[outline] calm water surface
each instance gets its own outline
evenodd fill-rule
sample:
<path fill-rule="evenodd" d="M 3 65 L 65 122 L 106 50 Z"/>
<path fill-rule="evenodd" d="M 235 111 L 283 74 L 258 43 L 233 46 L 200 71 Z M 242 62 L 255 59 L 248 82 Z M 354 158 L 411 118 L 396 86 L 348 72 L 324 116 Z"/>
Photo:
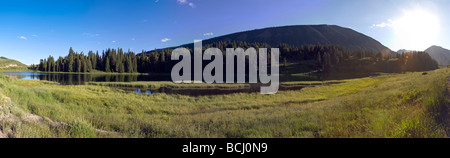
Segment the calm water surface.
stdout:
<path fill-rule="evenodd" d="M 26 72 L 1 72 L 4 74 L 13 78 L 28 80 L 45 80 L 50 81 L 57 82 L 63 85 L 82 85 L 88 82 L 126 82 L 147 81 L 170 81 L 171 77 L 168 75 L 147 75 L 125 74 L 78 74 L 56 73 L 48 73 Z"/>
<path fill-rule="evenodd" d="M 148 81 L 171 81 L 171 75 L 147 75 L 125 74 L 78 74 L 56 73 L 19 72 L 1 72 L 4 74 L 12 78 L 28 80 L 45 80 L 59 83 L 62 85 L 83 85 L 87 82 L 125 82 Z M 193 96 L 216 95 L 239 93 L 260 93 L 260 86 L 250 86 L 250 88 L 234 89 L 175 89 L 164 87 L 157 89 L 125 89 L 125 90 L 145 95 L 150 95 L 159 93 L 172 94 L 177 94 Z M 327 75 L 322 75 L 300 76 L 302 77 L 286 75 L 280 77 L 280 81 L 311 81 L 334 80 L 353 78 L 366 77 L 374 74 L 345 74 L 331 75 Z M 280 85 L 279 91 L 298 90 L 305 88 L 302 86 L 284 87 Z"/>

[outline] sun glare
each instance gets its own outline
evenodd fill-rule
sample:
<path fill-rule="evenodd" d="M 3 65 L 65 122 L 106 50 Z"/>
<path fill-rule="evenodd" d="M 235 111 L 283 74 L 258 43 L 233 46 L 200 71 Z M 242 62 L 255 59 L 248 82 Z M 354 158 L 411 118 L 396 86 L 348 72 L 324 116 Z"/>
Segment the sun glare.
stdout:
<path fill-rule="evenodd" d="M 424 50 L 428 47 L 435 44 L 437 36 L 438 36 L 440 27 L 438 17 L 424 10 L 403 10 L 404 14 L 401 18 L 392 21 L 393 26 L 396 36 L 396 41 L 397 45 L 404 49 L 419 50 Z"/>

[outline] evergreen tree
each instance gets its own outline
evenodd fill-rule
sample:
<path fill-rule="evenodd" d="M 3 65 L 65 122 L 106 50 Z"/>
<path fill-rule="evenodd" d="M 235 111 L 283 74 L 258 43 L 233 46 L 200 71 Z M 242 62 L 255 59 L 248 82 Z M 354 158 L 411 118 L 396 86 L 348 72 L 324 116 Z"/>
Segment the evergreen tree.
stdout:
<path fill-rule="evenodd" d="M 133 53 L 133 72 L 138 72 L 138 66 L 137 61 L 138 63 L 137 58 Z"/>
<path fill-rule="evenodd" d="M 44 69 L 44 60 L 42 59 L 41 58 L 40 63 L 38 67 L 39 72 L 40 71 L 44 71 L 43 67 Z"/>
<path fill-rule="evenodd" d="M 85 58 L 81 58 L 82 66 L 83 73 L 84 71 L 85 73 L 88 72 L 87 62 L 83 59 Z"/>
<path fill-rule="evenodd" d="M 111 72 L 110 67 L 110 62 L 109 58 L 106 59 L 105 68 L 105 72 Z"/>
<path fill-rule="evenodd" d="M 320 53 L 317 53 L 317 62 L 319 66 L 319 68 L 323 70 L 324 66 L 323 68 L 323 63 L 322 58 Z"/>
<path fill-rule="evenodd" d="M 131 58 L 131 56 L 127 57 L 127 63 L 126 61 L 127 65 L 126 63 L 127 68 L 126 72 L 133 73 L 133 64 Z"/>
<path fill-rule="evenodd" d="M 65 71 L 69 72 L 73 72 L 74 68 L 75 67 L 73 67 L 75 58 L 74 56 L 75 54 L 72 48 L 73 47 L 70 47 L 69 52 L 68 58 L 69 58 L 67 65 L 67 70 Z"/>
<path fill-rule="evenodd" d="M 166 65 L 165 52 L 162 52 L 160 58 L 159 56 L 160 61 L 159 62 L 161 66 L 160 67 L 160 71 L 162 72 L 166 72 Z"/>
<path fill-rule="evenodd" d="M 76 68 L 77 71 L 75 72 L 82 72 L 82 64 L 80 56 L 78 56 L 76 62 L 76 66 L 77 70 Z"/>
<path fill-rule="evenodd" d="M 44 59 L 43 66 L 43 71 L 47 71 L 48 69 L 47 61 L 48 60 Z"/>

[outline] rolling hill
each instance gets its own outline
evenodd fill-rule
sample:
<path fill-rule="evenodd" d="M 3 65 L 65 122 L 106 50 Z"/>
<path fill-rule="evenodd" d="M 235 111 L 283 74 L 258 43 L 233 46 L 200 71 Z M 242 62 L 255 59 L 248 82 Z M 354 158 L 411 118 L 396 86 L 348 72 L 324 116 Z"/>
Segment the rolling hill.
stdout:
<path fill-rule="evenodd" d="M 296 25 L 292 26 L 273 27 L 235 33 L 204 40 L 202 45 L 210 44 L 214 42 L 239 41 L 244 41 L 248 43 L 266 43 L 274 47 L 281 43 L 284 43 L 292 46 L 313 45 L 338 45 L 353 51 L 368 51 L 376 53 L 383 51 L 384 52 L 392 52 L 391 50 L 372 38 L 349 28 L 346 28 L 334 25 Z M 193 43 L 178 46 L 183 47 L 193 48 Z"/>
<path fill-rule="evenodd" d="M 443 48 L 439 46 L 432 46 L 425 50 L 425 52 L 426 52 L 435 60 L 437 61 L 439 65 L 449 65 L 450 63 L 450 50 Z"/>
<path fill-rule="evenodd" d="M 6 58 L 7 57 L 0 57 L 0 71 L 11 70 L 22 70 L 27 69 L 27 66 L 24 64 L 18 61 Z"/>

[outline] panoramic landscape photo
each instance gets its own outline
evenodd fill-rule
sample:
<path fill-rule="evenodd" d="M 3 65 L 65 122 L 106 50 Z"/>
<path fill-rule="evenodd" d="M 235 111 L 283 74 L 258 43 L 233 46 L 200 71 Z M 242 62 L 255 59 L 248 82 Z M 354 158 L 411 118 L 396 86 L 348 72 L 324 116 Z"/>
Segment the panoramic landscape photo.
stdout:
<path fill-rule="evenodd" d="M 450 136 L 449 94 L 450 34 L 450 1 L 369 0 L 365 1 L 353 0 L 228 0 L 138 0 L 134 1 L 116 0 L 22 0 L 18 1 L 0 1 L 0 138 L 446 138 Z"/>

